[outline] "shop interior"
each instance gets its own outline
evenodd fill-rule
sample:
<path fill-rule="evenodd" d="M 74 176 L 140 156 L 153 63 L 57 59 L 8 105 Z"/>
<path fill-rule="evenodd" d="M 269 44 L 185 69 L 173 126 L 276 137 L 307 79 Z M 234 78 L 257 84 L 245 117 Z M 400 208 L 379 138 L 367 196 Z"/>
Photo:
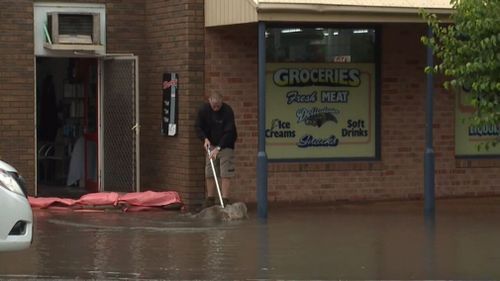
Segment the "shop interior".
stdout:
<path fill-rule="evenodd" d="M 38 57 L 36 61 L 36 85 L 37 152 L 37 194 L 44 196 L 78 197 L 83 194 L 97 191 L 96 175 L 97 167 L 97 58 L 56 58 Z"/>

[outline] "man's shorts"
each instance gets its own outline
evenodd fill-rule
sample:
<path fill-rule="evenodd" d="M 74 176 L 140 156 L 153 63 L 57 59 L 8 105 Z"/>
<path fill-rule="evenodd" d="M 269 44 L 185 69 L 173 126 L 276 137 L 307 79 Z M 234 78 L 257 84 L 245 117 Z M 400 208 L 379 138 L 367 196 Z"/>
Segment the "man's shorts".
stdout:
<path fill-rule="evenodd" d="M 216 159 L 213 159 L 215 169 L 218 177 L 226 178 L 230 178 L 234 177 L 235 172 L 234 159 L 234 150 L 230 148 L 225 148 L 220 150 L 218 154 Z M 205 176 L 208 178 L 213 178 L 213 173 L 210 162 L 208 156 L 206 157 Z"/>

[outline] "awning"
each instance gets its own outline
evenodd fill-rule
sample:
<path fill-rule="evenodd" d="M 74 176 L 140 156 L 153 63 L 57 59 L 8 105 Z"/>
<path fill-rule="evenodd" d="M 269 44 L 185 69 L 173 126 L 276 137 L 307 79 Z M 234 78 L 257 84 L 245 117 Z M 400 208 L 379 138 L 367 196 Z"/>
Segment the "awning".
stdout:
<path fill-rule="evenodd" d="M 396 23 L 413 22 L 423 22 L 421 17 L 418 13 L 421 8 L 431 13 L 443 16 L 451 14 L 453 10 L 449 0 L 205 0 L 205 27 L 252 23 L 260 21 L 273 22 L 336 22 L 375 23 L 392 22 Z"/>

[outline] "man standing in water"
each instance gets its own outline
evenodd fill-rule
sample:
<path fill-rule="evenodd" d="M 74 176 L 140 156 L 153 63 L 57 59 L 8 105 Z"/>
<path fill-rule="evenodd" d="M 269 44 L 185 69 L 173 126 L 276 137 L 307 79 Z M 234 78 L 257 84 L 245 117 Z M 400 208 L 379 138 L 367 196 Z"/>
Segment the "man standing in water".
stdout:
<path fill-rule="evenodd" d="M 209 207 L 215 205 L 216 186 L 209 158 L 213 159 L 216 172 L 222 183 L 221 189 L 224 205 L 229 204 L 229 192 L 231 180 L 235 173 L 234 160 L 234 153 L 235 143 L 237 139 L 237 132 L 235 124 L 234 112 L 230 106 L 223 102 L 223 96 L 219 93 L 214 93 L 209 96 L 208 101 L 200 107 L 195 125 L 198 136 L 203 142 L 203 148 L 206 154 L 207 149 L 210 149 L 210 157 L 206 159 L 205 171 L 206 185 L 206 199 L 203 205 L 203 208 Z"/>

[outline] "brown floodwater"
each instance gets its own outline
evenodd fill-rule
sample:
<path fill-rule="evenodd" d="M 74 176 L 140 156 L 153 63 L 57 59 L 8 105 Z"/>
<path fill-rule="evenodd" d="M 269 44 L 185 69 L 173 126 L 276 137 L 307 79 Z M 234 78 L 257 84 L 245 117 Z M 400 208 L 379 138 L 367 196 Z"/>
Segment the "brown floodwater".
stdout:
<path fill-rule="evenodd" d="M 20 252 L 0 253 L 0 278 L 91 279 L 174 279 L 191 280 L 314 279 L 318 280 L 351 279 L 500 279 L 500 198 L 450 199 L 437 201 L 435 218 L 424 217 L 422 201 L 352 204 L 336 204 L 316 206 L 271 206 L 268 221 L 257 220 L 254 208 L 249 210 L 249 219 L 242 221 L 220 222 L 196 220 L 175 211 L 131 212 L 81 212 L 54 210 L 35 210 L 35 236 L 31 248 Z"/>

